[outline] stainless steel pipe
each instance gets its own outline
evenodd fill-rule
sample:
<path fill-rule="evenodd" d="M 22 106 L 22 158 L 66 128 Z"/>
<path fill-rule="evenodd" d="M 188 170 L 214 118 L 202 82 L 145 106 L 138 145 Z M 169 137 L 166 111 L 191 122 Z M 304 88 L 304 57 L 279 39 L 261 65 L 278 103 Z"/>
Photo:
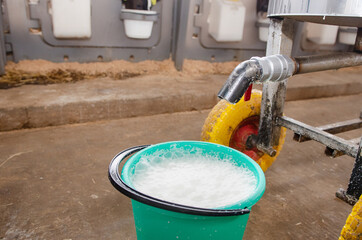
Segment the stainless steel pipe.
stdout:
<path fill-rule="evenodd" d="M 362 54 L 350 52 L 346 53 L 340 53 L 325 55 L 306 56 L 300 57 L 295 57 L 294 59 L 297 64 L 296 72 L 292 75 L 299 74 L 327 70 L 336 69 L 355 66 L 362 65 Z"/>

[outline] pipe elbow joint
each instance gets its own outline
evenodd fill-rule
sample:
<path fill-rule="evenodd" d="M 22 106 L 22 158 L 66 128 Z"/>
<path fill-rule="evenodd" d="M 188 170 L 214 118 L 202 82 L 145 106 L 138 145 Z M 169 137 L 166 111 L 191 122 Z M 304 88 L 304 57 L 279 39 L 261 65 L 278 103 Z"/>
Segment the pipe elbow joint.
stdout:
<path fill-rule="evenodd" d="M 294 60 L 288 56 L 280 55 L 273 55 L 265 57 L 253 57 L 249 60 L 243 62 L 238 65 L 233 71 L 228 78 L 226 82 L 218 94 L 219 98 L 227 100 L 229 102 L 234 104 L 238 102 L 244 94 L 248 88 L 251 83 L 258 82 L 263 83 L 269 81 L 280 81 L 285 79 L 293 75 L 296 71 L 297 66 Z"/>
<path fill-rule="evenodd" d="M 261 71 L 260 65 L 258 64 L 257 60 L 252 59 L 243 62 L 238 65 L 233 71 L 228 78 L 226 82 L 218 94 L 218 98 L 224 99 L 233 104 L 238 103 L 241 98 L 244 94 L 250 85 L 260 77 Z"/>

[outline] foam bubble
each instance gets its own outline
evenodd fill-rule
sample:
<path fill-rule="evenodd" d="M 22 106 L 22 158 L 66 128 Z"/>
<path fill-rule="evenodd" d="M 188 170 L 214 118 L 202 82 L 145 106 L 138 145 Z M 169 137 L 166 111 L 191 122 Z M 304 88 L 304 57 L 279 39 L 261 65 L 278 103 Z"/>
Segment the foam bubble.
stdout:
<path fill-rule="evenodd" d="M 247 198 L 252 193 L 256 186 L 256 178 L 253 172 L 246 168 L 237 166 L 231 159 L 220 159 L 217 154 L 211 155 L 202 154 L 197 147 L 191 150 L 175 149 L 171 152 L 167 151 L 159 151 L 149 156 L 143 156 L 135 168 L 135 172 L 131 179 L 132 183 L 136 190 L 156 198 L 175 203 L 191 206 L 205 208 L 215 208 L 230 205 Z"/>

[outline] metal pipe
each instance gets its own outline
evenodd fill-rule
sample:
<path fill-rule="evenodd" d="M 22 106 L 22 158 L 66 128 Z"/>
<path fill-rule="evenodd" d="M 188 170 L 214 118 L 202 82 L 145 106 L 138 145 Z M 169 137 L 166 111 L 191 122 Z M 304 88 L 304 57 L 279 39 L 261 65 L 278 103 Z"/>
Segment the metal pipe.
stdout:
<path fill-rule="evenodd" d="M 297 68 L 295 74 L 299 74 L 326 70 L 337 69 L 345 67 L 350 67 L 355 66 L 362 65 L 362 54 L 351 52 L 346 53 L 340 53 L 324 55 L 307 56 L 297 57 L 294 58 L 297 64 Z"/>
<path fill-rule="evenodd" d="M 254 57 L 247 61 L 242 62 L 235 68 L 218 94 L 219 97 L 226 100 L 231 103 L 235 104 L 240 100 L 251 83 L 258 82 L 263 83 L 269 81 L 275 82 L 283 80 L 293 75 L 312 72 L 321 71 L 362 65 L 362 54 L 351 52 L 346 53 L 340 53 L 324 55 L 305 56 L 292 58 L 284 55 L 273 55 L 261 58 L 257 57 Z"/>

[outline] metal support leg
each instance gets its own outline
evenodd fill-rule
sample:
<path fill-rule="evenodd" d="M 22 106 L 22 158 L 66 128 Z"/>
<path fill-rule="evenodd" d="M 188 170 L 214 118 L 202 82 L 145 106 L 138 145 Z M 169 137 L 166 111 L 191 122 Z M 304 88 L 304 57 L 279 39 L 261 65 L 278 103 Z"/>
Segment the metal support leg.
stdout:
<path fill-rule="evenodd" d="M 341 199 L 352 205 L 354 205 L 358 200 L 362 193 L 362 157 L 361 153 L 362 145 L 362 137 L 361 139 L 357 155 L 348 186 L 347 191 L 343 190 L 345 189 L 340 189 L 336 192 L 336 196 Z"/>
<path fill-rule="evenodd" d="M 357 35 L 355 43 L 354 50 L 357 52 L 362 52 L 362 28 L 360 27 L 359 26 L 357 33 Z"/>
<path fill-rule="evenodd" d="M 175 64 L 177 70 L 182 70 L 183 63 L 184 59 L 184 54 L 186 46 L 186 41 L 185 41 L 187 29 L 187 21 L 181 21 L 181 19 L 188 19 L 188 10 L 190 7 L 190 2 L 192 1 L 187 1 L 177 0 L 176 4 L 179 12 L 177 12 L 176 21 L 180 24 L 174 24 L 174 26 L 178 25 L 177 26 L 175 37 L 175 42 L 176 42 L 172 53 L 172 57 Z"/>
<path fill-rule="evenodd" d="M 282 115 L 283 111 L 286 91 L 287 79 L 277 82 L 266 82 L 263 86 L 259 131 L 257 145 L 258 149 L 272 156 L 276 153 L 272 146 L 278 145 L 280 133 L 280 127 L 273 124 L 276 117 Z M 266 53 L 267 56 L 277 54 L 281 54 L 289 56 L 291 55 L 293 42 L 294 28 L 294 20 L 288 19 L 278 19 L 272 18 L 269 30 L 269 34 Z"/>
<path fill-rule="evenodd" d="M 0 75 L 6 74 L 5 73 L 6 56 L 5 41 L 4 36 L 3 23 L 3 19 L 2 8 L 0 4 Z"/>

